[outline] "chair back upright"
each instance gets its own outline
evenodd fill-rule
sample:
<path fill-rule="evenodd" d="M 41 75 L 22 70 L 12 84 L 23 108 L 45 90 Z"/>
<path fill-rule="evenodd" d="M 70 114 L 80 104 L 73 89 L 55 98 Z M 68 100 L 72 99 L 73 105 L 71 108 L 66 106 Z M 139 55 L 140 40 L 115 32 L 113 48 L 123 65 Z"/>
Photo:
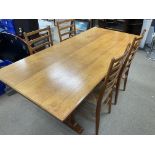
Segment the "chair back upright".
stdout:
<path fill-rule="evenodd" d="M 73 19 L 66 19 L 68 20 L 58 21 L 57 24 L 58 32 L 60 40 L 60 42 L 61 42 L 72 37 L 76 35 L 76 31 L 75 20 Z"/>
<path fill-rule="evenodd" d="M 47 47 L 53 46 L 52 36 L 50 26 L 49 26 L 46 28 L 41 29 L 26 33 L 25 31 L 24 34 L 25 40 L 28 45 L 29 51 L 30 51 L 30 55 L 40 51 L 46 48 Z"/>

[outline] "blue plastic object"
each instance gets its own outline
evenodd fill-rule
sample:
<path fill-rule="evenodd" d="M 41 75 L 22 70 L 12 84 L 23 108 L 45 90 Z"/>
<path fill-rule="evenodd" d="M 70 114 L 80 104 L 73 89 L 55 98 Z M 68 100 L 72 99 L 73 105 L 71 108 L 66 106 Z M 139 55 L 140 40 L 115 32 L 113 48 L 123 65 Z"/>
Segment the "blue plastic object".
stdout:
<path fill-rule="evenodd" d="M 5 84 L 0 81 L 0 95 L 3 95 L 5 92 L 5 88 L 6 88 Z M 4 67 L 11 64 L 13 62 L 11 62 L 7 60 L 0 62 L 0 68 Z"/>
<path fill-rule="evenodd" d="M 0 68 L 4 67 L 8 65 L 12 64 L 12 62 L 8 60 L 7 60 L 0 62 Z"/>
<path fill-rule="evenodd" d="M 0 28 L 5 29 L 5 31 L 12 34 L 16 34 L 15 30 L 14 23 L 13 19 L 1 19 L 0 22 Z"/>
<path fill-rule="evenodd" d="M 89 22 L 85 21 L 75 21 L 75 26 L 76 24 L 77 29 L 79 29 L 77 32 L 78 34 L 85 31 L 89 28 Z"/>
<path fill-rule="evenodd" d="M 5 27 L 6 32 L 10 33 L 15 35 L 16 33 L 14 27 Z"/>
<path fill-rule="evenodd" d="M 6 89 L 5 83 L 4 85 L 1 81 L 0 84 L 0 95 L 3 95 L 5 92 L 5 87 Z"/>

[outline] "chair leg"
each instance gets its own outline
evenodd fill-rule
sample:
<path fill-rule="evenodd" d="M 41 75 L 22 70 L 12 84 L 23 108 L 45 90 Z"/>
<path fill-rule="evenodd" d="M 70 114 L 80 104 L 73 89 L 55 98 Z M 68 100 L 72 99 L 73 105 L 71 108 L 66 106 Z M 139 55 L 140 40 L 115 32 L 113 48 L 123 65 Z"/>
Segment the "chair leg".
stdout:
<path fill-rule="evenodd" d="M 97 136 L 99 132 L 100 120 L 100 115 L 101 107 L 101 103 L 99 104 L 97 104 L 96 111 L 96 134 Z"/>
<path fill-rule="evenodd" d="M 109 104 L 108 114 L 109 113 L 111 113 L 111 109 L 112 101 L 112 91 L 110 95 L 110 100 L 108 104 Z"/>
<path fill-rule="evenodd" d="M 125 77 L 124 82 L 123 91 L 127 90 L 126 89 L 126 86 L 128 78 L 128 73 L 129 71 L 125 73 Z"/>
<path fill-rule="evenodd" d="M 121 78 L 119 78 L 116 84 L 115 97 L 114 105 L 115 104 L 116 106 L 117 102 L 119 91 L 120 84 Z"/>
<path fill-rule="evenodd" d="M 96 119 L 96 135 L 98 135 L 99 131 L 100 120 L 100 116 L 97 116 Z"/>
<path fill-rule="evenodd" d="M 127 75 L 124 80 L 123 92 L 124 91 L 126 90 L 127 79 Z"/>

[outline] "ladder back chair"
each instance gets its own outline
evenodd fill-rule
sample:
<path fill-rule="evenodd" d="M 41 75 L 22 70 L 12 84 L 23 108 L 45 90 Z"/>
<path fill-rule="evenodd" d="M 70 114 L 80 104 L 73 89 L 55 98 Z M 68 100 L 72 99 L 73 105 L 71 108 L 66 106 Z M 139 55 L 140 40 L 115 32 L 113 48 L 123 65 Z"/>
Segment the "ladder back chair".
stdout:
<path fill-rule="evenodd" d="M 41 29 L 26 33 L 25 31 L 24 34 L 25 40 L 28 46 L 30 52 L 30 56 L 31 55 L 44 49 L 48 46 L 48 47 L 53 46 L 52 36 L 50 26 L 49 26 L 46 28 Z"/>
<path fill-rule="evenodd" d="M 139 48 L 140 42 L 141 44 L 141 39 L 143 38 L 146 31 L 147 30 L 144 30 L 141 36 L 142 37 L 136 38 L 135 37 L 130 47 L 129 48 L 129 53 L 125 60 L 119 75 L 118 80 L 116 84 L 115 99 L 115 104 L 117 104 L 117 102 L 119 90 L 121 79 L 123 79 L 123 91 L 125 91 L 128 77 L 129 72 L 132 61 L 133 60 L 138 48 Z"/>
<path fill-rule="evenodd" d="M 72 37 L 76 35 L 76 31 L 75 20 L 73 19 L 66 19 L 68 20 L 58 21 L 57 24 L 58 32 L 60 40 L 60 42 L 61 42 Z"/>
<path fill-rule="evenodd" d="M 104 81 L 98 84 L 94 90 L 88 95 L 84 101 L 88 103 L 93 103 L 95 106 L 95 114 L 96 130 L 96 134 L 100 133 L 99 132 L 100 119 L 101 109 L 103 105 L 108 105 L 108 113 L 112 112 L 111 111 L 111 107 L 112 101 L 113 90 L 119 74 L 121 67 L 122 69 L 123 62 L 126 56 L 126 54 L 124 54 L 124 55 L 116 59 L 113 58 L 110 63 L 108 71 Z"/>

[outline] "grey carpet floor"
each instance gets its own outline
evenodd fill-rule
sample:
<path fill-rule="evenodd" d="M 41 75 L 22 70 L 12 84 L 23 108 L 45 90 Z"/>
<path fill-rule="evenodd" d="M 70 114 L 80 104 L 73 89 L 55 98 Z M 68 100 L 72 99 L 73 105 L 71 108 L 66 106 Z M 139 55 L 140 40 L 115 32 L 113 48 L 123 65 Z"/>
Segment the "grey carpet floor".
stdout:
<path fill-rule="evenodd" d="M 132 64 L 127 85 L 127 88 L 125 92 L 121 91 L 119 95 L 118 104 L 112 106 L 112 110 L 111 114 L 104 114 L 101 118 L 100 134 L 107 135 L 114 135 L 112 134 L 121 135 L 127 134 L 140 135 L 155 134 L 155 61 L 151 61 L 147 59 L 144 51 L 139 50 Z M 14 94 L 16 95 L 8 96 L 6 95 L 0 96 L 0 134 L 3 135 L 9 134 L 10 135 L 17 134 L 28 135 L 26 134 L 45 135 L 70 135 L 77 134 L 65 125 L 44 111 L 39 108 L 23 97 L 18 94 Z M 76 120 L 83 126 L 84 130 L 83 134 L 94 134 L 95 122 L 81 114 L 80 110 L 77 110 L 76 115 Z"/>

